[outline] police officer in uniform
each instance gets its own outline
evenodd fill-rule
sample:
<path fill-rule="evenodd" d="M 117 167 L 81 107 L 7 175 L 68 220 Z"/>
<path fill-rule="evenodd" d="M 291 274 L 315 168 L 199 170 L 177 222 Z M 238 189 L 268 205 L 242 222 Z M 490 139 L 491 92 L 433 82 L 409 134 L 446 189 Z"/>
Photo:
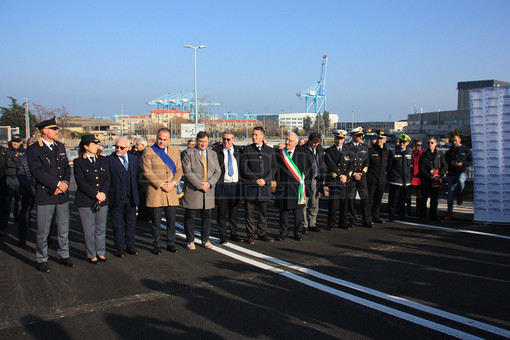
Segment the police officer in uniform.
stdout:
<path fill-rule="evenodd" d="M 328 214 L 326 230 L 331 230 L 336 227 L 341 228 L 348 229 L 347 218 L 348 201 L 347 198 L 347 186 L 352 174 L 353 165 L 351 153 L 347 152 L 347 146 L 344 144 L 347 131 L 343 130 L 333 130 L 335 144 L 325 150 L 325 158 L 328 172 L 327 177 L 327 182 L 329 189 Z M 340 217 L 337 219 L 337 210 L 340 209 Z"/>
<path fill-rule="evenodd" d="M 353 173 L 351 177 L 351 180 L 348 186 L 349 190 L 349 200 L 353 200 L 349 203 L 351 206 L 353 211 L 350 213 L 355 214 L 355 205 L 356 189 L 360 197 L 362 207 L 363 223 L 364 226 L 369 228 L 373 227 L 369 209 L 369 203 L 367 181 L 366 174 L 368 170 L 369 162 L 368 146 L 363 143 L 363 137 L 364 131 L 360 126 L 351 130 L 350 133 L 352 137 L 352 141 L 346 144 L 353 160 Z M 352 216 L 353 221 L 356 216 Z"/>
<path fill-rule="evenodd" d="M 22 140 L 19 134 L 15 134 L 9 142 L 7 148 L 4 153 L 5 175 L 7 194 L 5 197 L 5 201 L 4 205 L 5 212 L 1 214 L 0 219 L 2 219 L 1 225 L 7 227 L 8 221 L 10 216 L 12 200 L 14 200 L 14 208 L 13 213 L 14 221 L 17 222 L 19 217 L 19 204 L 20 200 L 19 187 L 19 181 L 16 174 L 16 165 L 20 156 L 26 152 L 22 146 Z"/>
<path fill-rule="evenodd" d="M 49 120 L 43 121 L 36 125 L 42 135 L 38 143 L 33 144 L 27 148 L 27 158 L 30 169 L 36 181 L 35 194 L 35 203 L 37 207 L 36 258 L 40 271 L 49 272 L 50 268 L 47 262 L 48 258 L 48 250 L 47 239 L 50 229 L 51 222 L 54 215 L 57 228 L 59 246 L 58 251 L 60 263 L 67 267 L 76 267 L 69 257 L 69 193 L 68 188 L 71 175 L 71 171 L 64 144 L 58 141 L 58 127 L 55 117 Z"/>
<path fill-rule="evenodd" d="M 376 133 L 377 138 L 375 143 L 369 146 L 368 150 L 369 152 L 369 165 L 367 175 L 367 180 L 369 200 L 372 216 L 372 221 L 376 223 L 384 223 L 379 216 L 382 198 L 383 197 L 386 181 L 386 169 L 388 161 L 389 150 L 385 144 L 387 136 L 383 130 L 377 130 Z"/>

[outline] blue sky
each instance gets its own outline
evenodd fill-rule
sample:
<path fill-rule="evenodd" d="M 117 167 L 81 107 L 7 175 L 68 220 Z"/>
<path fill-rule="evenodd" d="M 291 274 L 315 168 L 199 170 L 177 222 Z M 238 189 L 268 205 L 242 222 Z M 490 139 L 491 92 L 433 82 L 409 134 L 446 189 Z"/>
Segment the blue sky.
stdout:
<path fill-rule="evenodd" d="M 193 90 L 193 50 L 184 48 L 186 44 L 208 46 L 197 52 L 199 92 L 221 103 L 216 112 L 252 112 L 259 113 L 304 112 L 305 104 L 295 95 L 319 80 L 322 55 L 329 55 L 326 87 L 328 111 L 341 115 L 339 119 L 350 121 L 353 110 L 356 120 L 389 120 L 405 119 L 415 106 L 426 111 L 457 109 L 457 81 L 493 79 L 510 81 L 510 28 L 508 24 L 510 0 L 378 1 L 151 1 L 42 1 L 0 0 L 0 106 L 8 105 L 10 95 L 22 103 L 24 97 L 48 108 L 67 107 L 71 115 L 92 116 L 107 116 L 120 113 L 122 103 L 126 114 L 145 114 L 152 108 L 144 103 L 166 93 Z"/>

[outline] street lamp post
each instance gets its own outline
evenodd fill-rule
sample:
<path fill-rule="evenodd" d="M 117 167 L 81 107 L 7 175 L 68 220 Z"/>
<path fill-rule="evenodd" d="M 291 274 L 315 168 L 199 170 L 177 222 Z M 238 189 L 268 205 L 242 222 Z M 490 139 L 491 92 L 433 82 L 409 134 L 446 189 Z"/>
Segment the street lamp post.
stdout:
<path fill-rule="evenodd" d="M 195 134 L 198 133 L 198 108 L 197 87 L 197 71 L 196 64 L 197 66 L 196 59 L 196 53 L 197 49 L 206 48 L 206 46 L 205 45 L 197 46 L 197 47 L 189 45 L 184 45 L 185 48 L 193 48 L 194 50 L 194 85 L 195 105 Z"/>
<path fill-rule="evenodd" d="M 30 122 L 28 109 L 29 101 L 28 103 L 28 98 L 25 97 L 24 99 L 26 100 L 25 113 L 25 137 L 27 144 L 30 137 Z"/>

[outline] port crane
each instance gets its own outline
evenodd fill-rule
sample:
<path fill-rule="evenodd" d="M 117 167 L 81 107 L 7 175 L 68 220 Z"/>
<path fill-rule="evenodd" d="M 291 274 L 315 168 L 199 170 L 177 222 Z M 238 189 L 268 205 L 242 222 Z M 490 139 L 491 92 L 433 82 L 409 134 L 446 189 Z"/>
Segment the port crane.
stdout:
<path fill-rule="evenodd" d="M 305 97 L 305 113 L 318 113 L 326 111 L 326 94 L 325 90 L 326 82 L 326 74 L 328 58 L 325 54 L 322 59 L 321 73 L 320 80 L 316 83 L 305 90 L 296 94 L 300 99 Z M 313 111 L 309 111 L 313 108 Z"/>

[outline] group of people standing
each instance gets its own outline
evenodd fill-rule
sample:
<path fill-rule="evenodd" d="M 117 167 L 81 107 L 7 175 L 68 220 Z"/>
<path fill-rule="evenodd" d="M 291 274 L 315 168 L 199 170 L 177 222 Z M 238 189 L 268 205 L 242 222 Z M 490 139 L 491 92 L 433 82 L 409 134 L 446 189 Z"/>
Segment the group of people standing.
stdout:
<path fill-rule="evenodd" d="M 106 255 L 106 227 L 110 216 L 117 256 L 137 255 L 135 232 L 137 209 L 143 206 L 150 216 L 154 255 L 161 255 L 164 245 L 169 252 L 177 253 L 175 231 L 176 208 L 181 204 L 184 209 L 184 226 L 187 250 L 195 250 L 195 217 L 199 213 L 201 222 L 200 242 L 205 249 L 214 248 L 209 240 L 213 208 L 217 208 L 217 224 L 220 244 L 242 241 L 237 225 L 239 206 L 244 203 L 244 218 L 248 244 L 254 244 L 257 239 L 266 242 L 274 241 L 267 231 L 267 208 L 272 199 L 279 210 L 279 241 L 284 241 L 292 231 L 294 240 L 303 241 L 303 234 L 336 228 L 352 229 L 356 222 L 356 195 L 359 195 L 363 226 L 370 228 L 376 223 L 384 223 L 380 216 L 381 202 L 387 180 L 389 185 L 388 218 L 404 218 L 410 187 L 418 192 L 417 210 L 422 218 L 426 213 L 426 201 L 430 198 L 430 218 L 437 219 L 437 201 L 442 178 L 448 172 L 448 214 L 452 213 L 450 202 L 456 187 L 462 192 L 465 179 L 465 169 L 471 163 L 471 153 L 460 142 L 459 137 L 454 135 L 452 148 L 444 155 L 438 150 L 436 138 L 428 138 L 428 151 L 422 152 L 422 141 L 415 141 L 413 149 L 409 148 L 410 136 L 400 134 L 395 149 L 387 149 L 385 131 L 378 131 L 374 142 L 368 145 L 363 142 L 364 131 L 359 127 L 350 131 L 352 141 L 345 143 L 348 133 L 344 130 L 333 130 L 334 145 L 325 149 L 321 144 L 321 134 L 311 133 L 307 142 L 300 146 L 298 135 L 289 132 L 284 145 L 274 149 L 266 144 L 264 127 L 255 127 L 252 132 L 252 143 L 242 147 L 236 146 L 234 132 L 224 131 L 221 143 L 209 148 L 209 135 L 202 131 L 197 134 L 196 144 L 181 152 L 170 144 L 171 132 L 165 128 L 158 130 L 153 146 L 141 145 L 137 152 L 130 152 L 130 140 L 123 136 L 115 141 L 115 152 L 106 157 L 101 155 L 100 141 L 93 135 L 82 136 L 77 157 L 74 161 L 74 175 L 77 186 L 75 202 L 82 222 L 87 258 L 90 263 L 108 262 Z M 36 258 L 40 272 L 49 272 L 48 258 L 48 237 L 52 223 L 56 224 L 59 262 L 68 268 L 76 266 L 69 256 L 69 186 L 71 170 L 64 145 L 58 141 L 58 126 L 54 118 L 37 124 L 42 137 L 38 140 L 31 140 L 25 154 L 20 153 L 15 162 L 19 183 L 28 183 L 27 194 L 22 194 L 20 221 L 20 246 L 26 245 L 26 226 L 31 207 L 35 204 L 37 209 Z M 329 189 L 327 224 L 321 227 L 317 224 L 320 198 L 325 195 L 325 188 Z M 161 237 L 163 213 L 166 219 L 166 241 Z M 294 223 L 292 229 L 289 222 L 292 214 Z M 9 173 L 11 166 L 1 165 Z M 10 161 L 2 157 L 3 164 Z"/>

